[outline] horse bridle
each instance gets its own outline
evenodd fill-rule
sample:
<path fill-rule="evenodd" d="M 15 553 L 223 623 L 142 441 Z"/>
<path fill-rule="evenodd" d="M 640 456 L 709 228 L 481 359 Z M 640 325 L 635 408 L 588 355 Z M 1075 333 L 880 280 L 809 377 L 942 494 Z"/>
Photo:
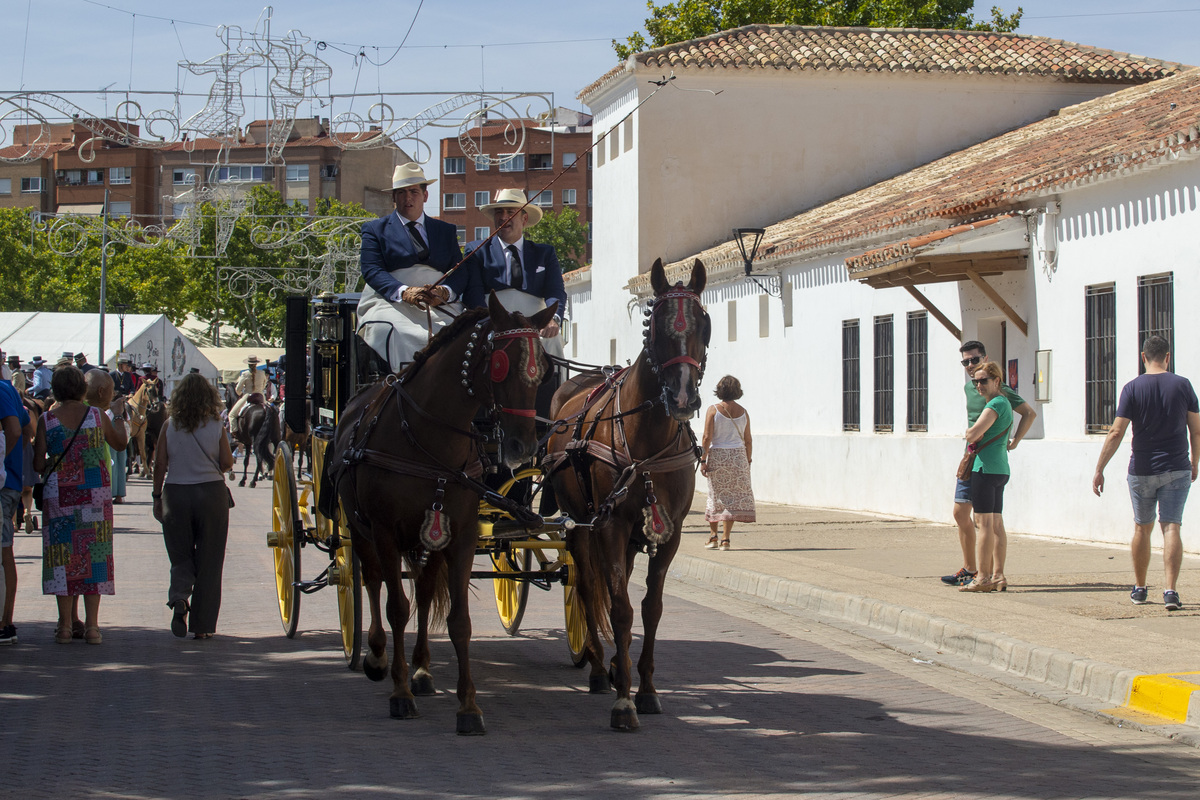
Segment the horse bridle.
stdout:
<path fill-rule="evenodd" d="M 664 381 L 664 371 L 667 367 L 680 363 L 695 367 L 698 371 L 697 386 L 702 382 L 706 366 L 707 352 L 706 348 L 703 362 L 698 361 L 687 354 L 687 343 L 688 319 L 686 302 L 694 302 L 699 311 L 699 320 L 708 321 L 709 316 L 703 306 L 699 294 L 679 283 L 655 298 L 644 313 L 644 348 L 647 363 L 660 382 L 662 403 L 669 408 L 668 388 Z M 681 354 L 659 363 L 655 349 L 658 316 L 661 310 L 670 308 L 670 301 L 674 301 L 674 318 L 670 323 L 680 342 Z"/>
<path fill-rule="evenodd" d="M 540 339 L 540 332 L 531 326 L 500 332 L 492 331 L 487 334 L 485 341 L 490 351 L 488 375 L 491 384 L 499 384 L 507 379 L 511 366 L 508 349 L 513 342 L 524 342 L 526 361 L 523 378 L 536 385 L 541 377 L 541 368 L 534 342 Z M 475 347 L 483 330 L 490 320 L 485 319 L 476 325 L 476 330 L 472 332 L 463 359 L 461 377 L 461 382 L 470 397 L 475 394 L 471 379 L 471 366 Z M 536 408 L 510 408 L 493 403 L 493 411 L 522 417 L 536 418 Z"/>

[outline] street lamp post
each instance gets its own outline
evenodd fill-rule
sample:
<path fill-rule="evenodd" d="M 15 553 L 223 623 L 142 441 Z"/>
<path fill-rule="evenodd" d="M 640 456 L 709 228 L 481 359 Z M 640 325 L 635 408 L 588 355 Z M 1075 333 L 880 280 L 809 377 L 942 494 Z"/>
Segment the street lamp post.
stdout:
<path fill-rule="evenodd" d="M 116 310 L 119 320 L 119 338 L 120 342 L 119 349 L 123 353 L 125 348 L 124 341 L 124 322 L 127 310 L 129 308 L 128 304 L 122 303 L 117 303 L 113 305 Z"/>

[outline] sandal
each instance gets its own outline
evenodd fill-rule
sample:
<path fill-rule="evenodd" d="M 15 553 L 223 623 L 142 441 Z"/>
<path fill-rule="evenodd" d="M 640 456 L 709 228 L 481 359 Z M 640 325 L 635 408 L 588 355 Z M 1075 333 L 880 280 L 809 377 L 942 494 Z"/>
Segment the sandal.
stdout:
<path fill-rule="evenodd" d="M 719 546 L 719 550 L 726 551 L 730 550 L 731 548 L 730 540 L 727 538 L 721 540 Z"/>
<path fill-rule="evenodd" d="M 708 540 L 704 547 L 707 549 L 716 549 L 718 546 L 718 534 L 713 534 Z"/>
<path fill-rule="evenodd" d="M 85 638 L 86 643 L 90 645 L 98 645 L 102 643 L 103 638 L 98 627 L 90 627 L 86 629 Z"/>
<path fill-rule="evenodd" d="M 69 644 L 72 640 L 72 630 L 70 625 L 59 625 L 56 629 L 55 637 L 54 641 L 59 644 Z"/>

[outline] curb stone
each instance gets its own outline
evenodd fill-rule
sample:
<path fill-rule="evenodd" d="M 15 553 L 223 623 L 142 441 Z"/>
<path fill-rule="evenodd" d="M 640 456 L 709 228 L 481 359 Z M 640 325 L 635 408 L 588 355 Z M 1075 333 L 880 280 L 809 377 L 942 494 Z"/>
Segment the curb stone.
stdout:
<path fill-rule="evenodd" d="M 751 596 L 793 610 L 798 609 L 826 617 L 828 622 L 896 650 L 946 666 L 984 676 L 1044 700 L 1090 714 L 1122 727 L 1133 727 L 1200 748 L 1200 728 L 1188 724 L 1170 725 L 1156 724 L 1121 715 L 1135 678 L 1142 677 L 1142 673 L 986 630 L 974 628 L 904 606 L 727 565 L 717 565 L 707 560 L 677 553 L 670 569 L 670 578 Z M 644 580 L 645 567 L 640 564 L 634 572 Z"/>

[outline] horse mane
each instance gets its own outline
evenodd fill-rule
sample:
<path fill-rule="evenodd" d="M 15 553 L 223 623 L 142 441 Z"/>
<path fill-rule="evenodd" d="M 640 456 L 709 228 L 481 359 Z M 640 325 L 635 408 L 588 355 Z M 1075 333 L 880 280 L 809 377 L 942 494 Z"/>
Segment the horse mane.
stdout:
<path fill-rule="evenodd" d="M 423 364 L 457 337 L 465 328 L 473 326 L 490 315 L 487 308 L 474 308 L 466 310 L 455 319 L 453 323 L 439 331 L 426 346 L 414 354 L 413 361 L 400 374 L 401 381 L 407 381 L 414 377 Z"/>

